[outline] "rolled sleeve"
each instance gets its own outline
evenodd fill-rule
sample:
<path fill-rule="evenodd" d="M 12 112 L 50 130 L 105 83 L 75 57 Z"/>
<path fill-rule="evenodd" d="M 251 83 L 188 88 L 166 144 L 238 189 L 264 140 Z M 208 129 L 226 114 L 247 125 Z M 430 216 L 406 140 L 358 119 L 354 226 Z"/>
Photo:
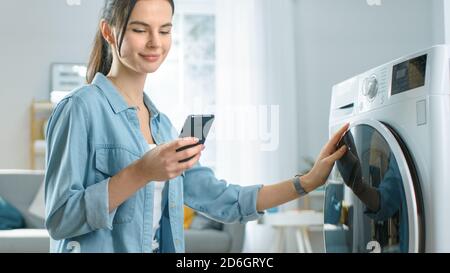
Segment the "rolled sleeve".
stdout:
<path fill-rule="evenodd" d="M 106 228 L 112 230 L 113 226 L 112 225 L 117 208 L 110 213 L 109 212 L 109 198 L 108 189 L 110 177 L 87 188 L 85 191 L 86 215 L 87 222 L 89 226 L 93 229 L 102 229 Z"/>
<path fill-rule="evenodd" d="M 241 222 L 246 222 L 256 220 L 260 218 L 265 212 L 258 212 L 256 206 L 257 202 L 258 194 L 263 185 L 255 185 L 253 186 L 242 187 L 239 193 L 239 197 L 238 201 L 241 212 L 242 217 Z"/>
<path fill-rule="evenodd" d="M 214 173 L 210 168 L 204 167 L 197 163 L 195 167 L 185 171 L 183 183 L 184 191 L 184 201 L 186 205 L 203 214 L 217 221 L 224 223 L 245 222 L 258 219 L 263 213 L 257 212 L 256 206 L 259 191 L 263 185 L 247 186 L 242 186 L 234 184 L 229 184 L 223 180 L 219 180 L 215 177 Z"/>

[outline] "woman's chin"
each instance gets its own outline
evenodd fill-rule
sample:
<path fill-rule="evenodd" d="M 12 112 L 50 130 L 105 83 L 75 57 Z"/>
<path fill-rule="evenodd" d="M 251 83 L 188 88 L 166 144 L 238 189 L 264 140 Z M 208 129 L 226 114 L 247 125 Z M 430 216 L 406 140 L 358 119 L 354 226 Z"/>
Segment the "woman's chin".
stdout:
<path fill-rule="evenodd" d="M 157 68 L 151 68 L 153 69 L 145 68 L 136 68 L 132 70 L 136 71 L 135 72 L 135 73 L 140 74 L 149 74 L 153 73 L 157 71 Z"/>
<path fill-rule="evenodd" d="M 159 69 L 160 65 L 156 65 L 148 66 L 148 65 L 144 67 L 143 66 L 141 70 L 142 72 L 147 74 L 156 72 Z"/>

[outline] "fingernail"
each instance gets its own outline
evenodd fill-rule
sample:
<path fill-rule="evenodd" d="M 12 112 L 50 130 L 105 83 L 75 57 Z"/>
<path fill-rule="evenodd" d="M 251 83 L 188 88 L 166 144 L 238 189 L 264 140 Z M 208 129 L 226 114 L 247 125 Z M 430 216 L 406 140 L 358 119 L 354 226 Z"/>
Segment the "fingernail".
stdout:
<path fill-rule="evenodd" d="M 199 139 L 195 137 L 192 139 L 196 142 L 200 141 L 199 140 Z"/>

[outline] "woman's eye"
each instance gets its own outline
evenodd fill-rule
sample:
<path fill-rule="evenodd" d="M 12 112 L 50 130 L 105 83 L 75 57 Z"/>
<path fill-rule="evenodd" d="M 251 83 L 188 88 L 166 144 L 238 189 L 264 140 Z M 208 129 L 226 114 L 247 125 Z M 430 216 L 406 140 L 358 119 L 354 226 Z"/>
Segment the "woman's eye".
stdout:
<path fill-rule="evenodd" d="M 168 35 L 171 34 L 171 31 L 160 31 L 160 33 L 164 35 Z"/>
<path fill-rule="evenodd" d="M 133 32 L 137 33 L 141 33 L 145 32 L 145 30 L 135 29 L 133 29 Z"/>

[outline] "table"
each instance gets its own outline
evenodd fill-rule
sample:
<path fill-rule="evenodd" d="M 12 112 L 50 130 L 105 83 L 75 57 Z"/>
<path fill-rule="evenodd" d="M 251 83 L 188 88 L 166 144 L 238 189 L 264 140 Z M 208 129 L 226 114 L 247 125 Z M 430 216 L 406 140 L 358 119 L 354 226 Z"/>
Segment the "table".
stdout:
<path fill-rule="evenodd" d="M 295 228 L 296 239 L 299 252 L 302 253 L 312 253 L 312 249 L 309 237 L 308 229 L 313 226 L 323 226 L 323 214 L 324 213 L 310 210 L 293 210 L 289 211 L 272 213 L 266 213 L 260 221 L 260 223 L 272 226 L 276 230 L 276 234 L 274 247 L 275 252 L 280 253 L 284 251 L 284 238 L 287 228 Z"/>

